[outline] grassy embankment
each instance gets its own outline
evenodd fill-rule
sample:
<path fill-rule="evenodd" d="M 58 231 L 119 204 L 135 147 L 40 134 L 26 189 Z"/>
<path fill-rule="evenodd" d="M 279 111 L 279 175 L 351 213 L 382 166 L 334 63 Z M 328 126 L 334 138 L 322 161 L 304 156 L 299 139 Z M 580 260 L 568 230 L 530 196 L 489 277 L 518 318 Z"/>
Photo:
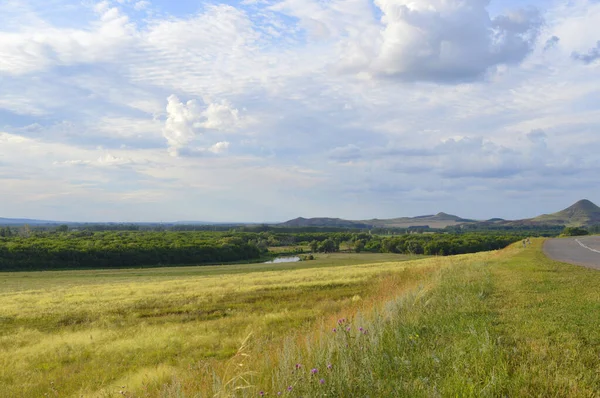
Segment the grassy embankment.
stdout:
<path fill-rule="evenodd" d="M 280 392 L 289 396 L 423 397 L 442 396 L 531 396 L 600 397 L 600 271 L 558 263 L 547 259 L 541 252 L 541 240 L 535 240 L 532 247 L 523 250 L 518 244 L 495 254 L 479 254 L 450 259 L 452 266 L 445 267 L 425 286 L 349 317 L 347 321 L 337 322 L 330 320 L 309 334 L 290 339 L 280 352 L 266 357 L 262 363 L 263 370 L 256 379 L 253 394 L 258 394 L 261 389 L 272 396 Z"/>
<path fill-rule="evenodd" d="M 374 294 L 381 274 L 400 271 L 405 266 L 421 268 L 417 263 L 402 262 L 414 258 L 397 254 L 320 254 L 317 260 L 290 264 L 267 264 L 114 270 L 0 273 L 0 397 L 77 396 L 114 396 L 123 390 L 128 395 L 155 396 L 176 375 L 188 390 L 205 391 L 212 389 L 213 373 L 222 374 L 228 358 L 236 351 L 241 340 L 251 332 L 260 343 L 269 344 L 294 329 L 306 328 L 310 322 L 328 313 L 334 313 Z M 376 262 L 380 264 L 358 265 Z"/>

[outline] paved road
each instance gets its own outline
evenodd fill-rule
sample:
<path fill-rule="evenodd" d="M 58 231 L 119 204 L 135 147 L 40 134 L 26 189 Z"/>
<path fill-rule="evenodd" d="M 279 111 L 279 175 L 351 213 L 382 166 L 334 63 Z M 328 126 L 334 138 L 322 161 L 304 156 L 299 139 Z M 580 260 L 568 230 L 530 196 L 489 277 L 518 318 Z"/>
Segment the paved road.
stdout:
<path fill-rule="evenodd" d="M 594 268 L 600 270 L 600 236 L 585 236 L 583 237 L 555 239 L 550 239 L 545 242 L 543 248 L 546 255 L 551 258 L 558 261 Z"/>

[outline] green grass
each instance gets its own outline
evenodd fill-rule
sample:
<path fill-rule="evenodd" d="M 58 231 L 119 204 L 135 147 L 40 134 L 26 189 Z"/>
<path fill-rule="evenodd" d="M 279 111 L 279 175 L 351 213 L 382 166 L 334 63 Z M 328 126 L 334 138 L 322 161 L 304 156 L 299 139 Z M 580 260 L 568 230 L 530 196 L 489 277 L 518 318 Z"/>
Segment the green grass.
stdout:
<path fill-rule="evenodd" d="M 474 396 L 600 397 L 600 272 L 547 260 L 541 252 L 541 245 L 538 239 L 533 248 L 519 249 L 517 245 L 503 251 L 497 256 L 472 255 L 454 259 L 452 266 L 441 266 L 439 272 L 426 284 L 365 311 L 347 314 L 348 321 L 338 327 L 332 319 L 311 333 L 288 341 L 279 355 L 268 358 L 262 365 L 263 370 L 256 382 L 258 389 L 274 394 L 292 387 L 292 396 L 357 396 L 388 397 Z M 314 368 L 319 370 L 314 376 L 309 370 Z M 298 363 L 303 365 L 300 370 L 295 370 Z M 368 333 L 360 333 L 359 326 Z"/>

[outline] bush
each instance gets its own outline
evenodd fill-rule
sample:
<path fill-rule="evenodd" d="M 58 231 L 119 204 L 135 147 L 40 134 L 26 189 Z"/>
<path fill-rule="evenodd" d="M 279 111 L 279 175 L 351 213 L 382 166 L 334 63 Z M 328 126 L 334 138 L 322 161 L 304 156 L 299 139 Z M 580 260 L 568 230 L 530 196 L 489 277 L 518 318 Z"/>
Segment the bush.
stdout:
<path fill-rule="evenodd" d="M 565 236 L 584 236 L 589 234 L 589 233 L 586 229 L 578 227 L 566 227 L 563 231 L 562 235 Z"/>

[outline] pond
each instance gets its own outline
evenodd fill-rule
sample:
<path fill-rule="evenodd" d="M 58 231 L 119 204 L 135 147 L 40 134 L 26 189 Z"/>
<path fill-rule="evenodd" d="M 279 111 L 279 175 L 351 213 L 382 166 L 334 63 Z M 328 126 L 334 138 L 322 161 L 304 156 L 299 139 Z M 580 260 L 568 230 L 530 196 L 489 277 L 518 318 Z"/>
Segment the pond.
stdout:
<path fill-rule="evenodd" d="M 295 256 L 292 257 L 280 257 L 276 258 L 273 260 L 265 262 L 265 264 L 282 263 L 299 262 L 301 257 Z"/>

